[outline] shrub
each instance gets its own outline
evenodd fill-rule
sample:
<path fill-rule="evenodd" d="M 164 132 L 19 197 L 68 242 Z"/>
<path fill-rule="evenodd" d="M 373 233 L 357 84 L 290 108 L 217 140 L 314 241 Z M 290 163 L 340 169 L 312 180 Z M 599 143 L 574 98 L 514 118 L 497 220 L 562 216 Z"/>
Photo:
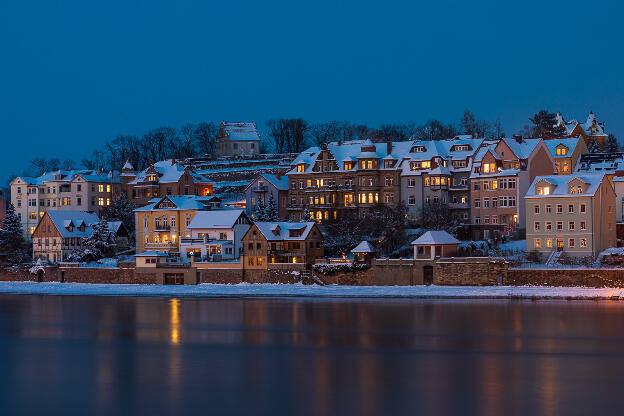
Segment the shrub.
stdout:
<path fill-rule="evenodd" d="M 371 265 L 360 263 L 339 263 L 337 264 L 314 264 L 312 269 L 316 272 L 327 276 L 336 274 L 341 273 L 350 273 L 367 270 Z"/>

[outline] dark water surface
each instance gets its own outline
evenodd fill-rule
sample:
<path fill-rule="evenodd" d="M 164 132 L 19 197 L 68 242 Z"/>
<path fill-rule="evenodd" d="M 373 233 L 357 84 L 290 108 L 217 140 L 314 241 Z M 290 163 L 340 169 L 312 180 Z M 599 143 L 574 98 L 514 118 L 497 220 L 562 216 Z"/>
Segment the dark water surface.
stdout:
<path fill-rule="evenodd" d="M 493 415 L 624 414 L 624 303 L 612 302 L 527 301 L 337 300 L 305 299 L 178 299 L 160 298 L 0 295 L 0 414 L 248 414 L 407 415 L 424 414 Z"/>

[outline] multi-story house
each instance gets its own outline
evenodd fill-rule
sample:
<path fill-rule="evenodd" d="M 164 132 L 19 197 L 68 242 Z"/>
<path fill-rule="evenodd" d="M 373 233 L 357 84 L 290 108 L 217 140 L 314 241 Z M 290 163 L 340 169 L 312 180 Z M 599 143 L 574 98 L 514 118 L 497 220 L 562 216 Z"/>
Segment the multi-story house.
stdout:
<path fill-rule="evenodd" d="M 334 219 L 342 215 L 354 215 L 365 216 L 376 203 L 396 208 L 400 202 L 400 173 L 398 165 L 407 149 L 411 147 L 412 142 L 386 143 L 373 143 L 369 140 L 357 140 L 341 143 L 333 142 L 320 148 L 312 147 L 301 153 L 292 163 L 292 169 L 287 173 L 289 180 L 289 202 L 288 209 L 291 220 L 305 220 L 304 212 L 309 212 L 318 221 Z"/>
<path fill-rule="evenodd" d="M 192 255 L 195 261 L 206 260 L 210 261 L 227 260 L 238 258 L 242 255 L 242 238 L 252 224 L 243 209 L 213 209 L 197 212 L 187 228 L 190 237 L 180 236 L 180 252 L 182 260 L 189 260 Z"/>
<path fill-rule="evenodd" d="M 517 228 L 525 229 L 525 211 L 524 196 L 535 176 L 553 174 L 555 168 L 553 157 L 542 139 L 524 139 L 516 138 L 504 138 L 494 142 L 485 142 L 475 156 L 470 180 L 471 198 L 472 235 L 475 240 L 488 239 L 499 234 L 506 234 Z"/>
<path fill-rule="evenodd" d="M 254 122 L 227 122 L 223 121 L 217 134 L 216 139 L 217 156 L 231 156 L 254 155 L 260 153 L 260 135 L 258 134 L 256 126 Z"/>
<path fill-rule="evenodd" d="M 104 207 L 110 205 L 111 201 L 121 192 L 120 180 L 111 174 L 107 175 L 101 175 L 91 170 L 73 170 L 71 171 L 57 171 L 46 173 L 36 178 L 26 177 L 18 177 L 11 182 L 11 200 L 17 214 L 21 221 L 25 235 L 29 238 L 46 211 L 51 210 L 75 210 L 99 212 Z"/>
<path fill-rule="evenodd" d="M 556 250 L 565 252 L 572 256 L 579 257 L 591 256 L 616 245 L 616 195 L 610 182 L 605 174 L 573 174 L 569 175 L 556 175 L 536 177 L 525 196 L 527 217 L 526 240 L 528 250 L 535 250 L 546 253 Z"/>
<path fill-rule="evenodd" d="M 427 209 L 435 209 L 442 205 L 446 205 L 457 220 L 469 222 L 470 199 L 469 180 L 473 156 L 481 144 L 483 140 L 479 139 L 473 139 L 469 136 L 459 136 L 452 140 L 436 141 L 414 141 L 404 154 L 399 165 L 401 185 L 400 189 L 401 199 L 407 209 L 408 218 L 412 223 L 420 220 Z"/>
<path fill-rule="evenodd" d="M 556 126 L 564 126 L 566 130 L 566 137 L 582 137 L 587 146 L 593 138 L 599 146 L 604 147 L 608 136 L 604 129 L 604 122 L 598 122 L 592 110 L 590 112 L 585 123 L 580 123 L 576 120 L 565 121 L 561 113 L 557 113 L 557 121 Z"/>
<path fill-rule="evenodd" d="M 177 163 L 175 159 L 155 162 L 150 162 L 148 167 L 140 172 L 136 173 L 131 165 L 128 161 L 122 169 L 121 178 L 123 190 L 130 201 L 137 206 L 142 206 L 147 204 L 151 199 L 167 195 L 185 195 L 208 196 L 213 194 L 212 184 L 200 175 L 195 173 L 187 167 Z"/>
<path fill-rule="evenodd" d="M 580 137 L 576 137 L 572 138 L 557 138 L 544 140 L 551 154 L 555 161 L 555 165 L 556 173 L 565 175 L 570 174 L 575 170 L 578 159 L 579 160 L 580 156 L 588 153 L 588 149 L 584 140 Z"/>
<path fill-rule="evenodd" d="M 201 197 L 193 195 L 167 195 L 151 200 L 148 204 L 135 210 L 136 252 L 155 251 L 167 253 L 173 257 L 180 256 L 180 238 L 192 238 L 192 233 L 189 227 L 196 214 L 201 211 L 220 209 L 220 204 L 214 202 L 214 197 Z"/>
<path fill-rule="evenodd" d="M 258 204 L 262 204 L 266 206 L 272 198 L 278 210 L 279 219 L 283 220 L 287 218 L 288 214 L 287 210 L 288 202 L 288 177 L 279 173 L 275 174 L 262 174 L 257 177 L 244 189 L 246 204 L 248 215 L 253 216 L 255 208 Z"/>
<path fill-rule="evenodd" d="M 616 223 L 624 223 L 624 176 L 615 176 L 612 181 L 616 195 Z"/>
<path fill-rule="evenodd" d="M 322 258 L 324 254 L 323 238 L 320 230 L 315 222 L 255 222 L 243 237 L 243 256 L 242 260 L 244 269 L 269 269 L 277 267 L 282 264 L 289 264 L 290 269 L 295 264 L 300 264 L 302 268 L 308 267 L 315 263 L 316 259 Z"/>
<path fill-rule="evenodd" d="M 71 252 L 82 247 L 82 239 L 92 236 L 93 231 L 93 225 L 99 222 L 98 216 L 92 212 L 69 210 L 50 210 L 45 213 L 32 235 L 33 258 L 46 260 L 52 262 L 59 262 L 67 259 Z M 124 226 L 119 222 L 109 222 L 108 227 L 115 237 L 116 242 L 127 243 L 128 233 Z"/>

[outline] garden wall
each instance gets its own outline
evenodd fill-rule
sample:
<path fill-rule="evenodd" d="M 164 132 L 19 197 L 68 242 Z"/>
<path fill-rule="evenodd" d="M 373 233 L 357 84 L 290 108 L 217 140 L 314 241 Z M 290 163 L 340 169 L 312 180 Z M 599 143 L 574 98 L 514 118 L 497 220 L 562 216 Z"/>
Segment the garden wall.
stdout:
<path fill-rule="evenodd" d="M 528 285 L 547 286 L 575 286 L 598 287 L 624 287 L 624 269 L 610 269 L 606 268 L 596 269 L 548 269 L 519 268 L 515 269 L 509 269 L 504 284 L 518 286 Z"/>

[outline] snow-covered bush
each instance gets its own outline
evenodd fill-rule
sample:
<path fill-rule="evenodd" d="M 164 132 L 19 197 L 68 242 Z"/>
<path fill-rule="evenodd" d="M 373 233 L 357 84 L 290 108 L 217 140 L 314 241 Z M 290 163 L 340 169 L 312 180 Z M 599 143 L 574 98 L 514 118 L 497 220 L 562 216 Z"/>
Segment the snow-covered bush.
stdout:
<path fill-rule="evenodd" d="M 328 276 L 340 273 L 350 273 L 367 270 L 371 265 L 360 263 L 345 263 L 329 264 L 325 263 L 323 264 L 317 264 L 313 265 L 313 270 L 318 273 Z"/>

